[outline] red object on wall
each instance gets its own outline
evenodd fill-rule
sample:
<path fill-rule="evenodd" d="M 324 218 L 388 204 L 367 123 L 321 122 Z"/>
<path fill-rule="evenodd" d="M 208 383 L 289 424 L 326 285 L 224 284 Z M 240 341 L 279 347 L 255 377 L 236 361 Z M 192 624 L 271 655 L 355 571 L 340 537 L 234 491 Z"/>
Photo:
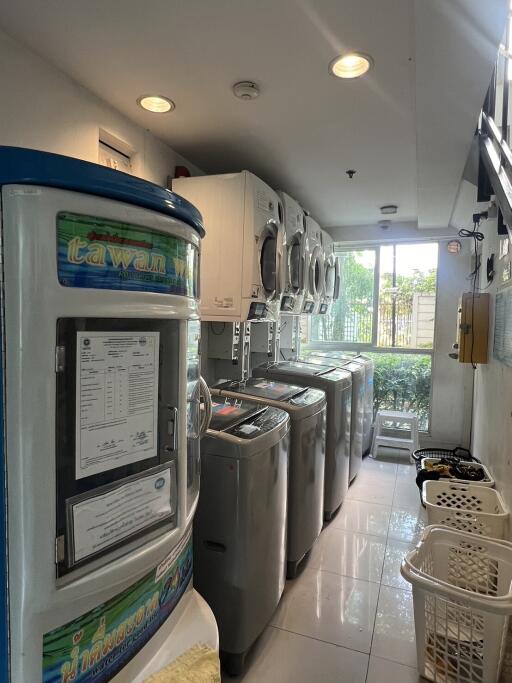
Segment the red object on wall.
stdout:
<path fill-rule="evenodd" d="M 175 172 L 174 176 L 175 178 L 186 177 L 190 177 L 191 175 L 190 171 L 187 167 L 179 165 L 175 167 Z"/>

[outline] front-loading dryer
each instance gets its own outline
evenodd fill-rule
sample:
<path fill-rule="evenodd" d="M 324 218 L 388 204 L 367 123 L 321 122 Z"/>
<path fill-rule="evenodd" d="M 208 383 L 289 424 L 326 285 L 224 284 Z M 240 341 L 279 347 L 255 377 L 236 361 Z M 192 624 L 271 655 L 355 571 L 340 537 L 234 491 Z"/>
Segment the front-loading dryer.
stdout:
<path fill-rule="evenodd" d="M 241 322 L 249 320 L 278 320 L 284 276 L 284 242 L 283 209 L 280 197 L 265 183 L 247 170 L 238 173 L 173 179 L 173 191 L 194 203 L 201 213 L 207 230 L 207 238 L 204 243 L 201 264 L 201 318 L 206 321 Z"/>
<path fill-rule="evenodd" d="M 332 238 L 325 230 L 321 230 L 321 240 L 324 253 L 324 282 L 323 286 L 322 299 L 317 313 L 323 314 L 327 313 L 332 303 L 339 298 L 340 278 L 339 267 L 339 263 L 335 255 L 334 248 L 334 243 Z"/>
<path fill-rule="evenodd" d="M 306 282 L 307 241 L 305 233 L 306 217 L 304 211 L 298 202 L 284 192 L 280 191 L 278 193 L 282 203 L 284 214 L 285 240 L 284 259 L 284 286 L 281 301 L 281 312 L 298 316 L 302 311 Z"/>
<path fill-rule="evenodd" d="M 324 255 L 322 245 L 322 231 L 318 223 L 310 216 L 306 216 L 306 231 L 305 231 L 307 243 L 306 270 L 306 289 L 303 303 L 302 312 L 307 314 L 318 313 L 322 302 L 324 283 Z"/>

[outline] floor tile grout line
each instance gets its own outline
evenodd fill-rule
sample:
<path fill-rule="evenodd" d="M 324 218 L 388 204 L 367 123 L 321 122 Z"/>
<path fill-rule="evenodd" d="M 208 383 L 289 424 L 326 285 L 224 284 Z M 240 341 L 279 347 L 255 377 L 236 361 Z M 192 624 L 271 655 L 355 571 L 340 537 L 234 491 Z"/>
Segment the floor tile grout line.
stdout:
<path fill-rule="evenodd" d="M 365 651 L 343 645 L 322 639 L 314 636 L 308 635 L 287 629 L 283 627 L 274 625 L 275 624 L 269 624 L 268 627 L 274 628 L 281 631 L 289 633 L 318 642 L 319 642 L 339 648 L 343 649 L 360 654 L 365 655 L 369 657 L 370 653 Z"/>
<path fill-rule="evenodd" d="M 376 625 L 378 614 L 378 610 L 380 598 L 382 587 L 382 580 L 386 559 L 389 535 L 389 531 L 391 522 L 391 514 L 388 521 L 388 526 L 386 538 L 386 544 L 384 554 L 384 559 L 381 572 L 381 579 L 379 583 L 379 588 L 377 597 L 375 617 L 374 618 L 372 633 L 370 643 L 370 649 L 365 679 L 365 683 L 368 683 L 368 678 L 370 666 L 371 655 L 372 651 Z M 395 490 L 398 476 L 398 466 L 395 471 Z M 394 500 L 394 493 L 393 498 Z"/>

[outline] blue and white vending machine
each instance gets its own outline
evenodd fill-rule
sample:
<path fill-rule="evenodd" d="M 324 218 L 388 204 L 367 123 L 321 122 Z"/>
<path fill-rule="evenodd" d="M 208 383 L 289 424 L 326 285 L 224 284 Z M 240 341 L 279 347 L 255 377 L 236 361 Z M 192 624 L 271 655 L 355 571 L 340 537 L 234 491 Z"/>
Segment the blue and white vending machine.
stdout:
<path fill-rule="evenodd" d="M 198 641 L 218 648 L 216 623 L 208 607 L 192 588 L 191 526 L 199 491 L 199 265 L 202 219 L 196 209 L 180 197 L 151 183 L 87 162 L 32 150 L 4 147 L 0 149 L 1 218 L 1 398 L 0 515 L 0 681 L 14 683 L 96 683 L 107 681 L 139 683 Z"/>

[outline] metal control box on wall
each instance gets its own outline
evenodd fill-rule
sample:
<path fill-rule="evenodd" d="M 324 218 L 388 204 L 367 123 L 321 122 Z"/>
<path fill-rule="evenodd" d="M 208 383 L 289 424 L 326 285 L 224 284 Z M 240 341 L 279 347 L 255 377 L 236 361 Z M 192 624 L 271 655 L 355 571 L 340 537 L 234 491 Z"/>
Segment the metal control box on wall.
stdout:
<path fill-rule="evenodd" d="M 276 320 L 279 314 L 284 276 L 284 242 L 283 209 L 278 195 L 264 182 L 248 171 L 243 171 L 239 173 L 174 179 L 173 190 L 194 204 L 202 214 L 207 233 L 203 246 L 201 269 L 201 319 L 207 321 L 243 322 L 249 320 Z"/>
<path fill-rule="evenodd" d="M 490 293 L 481 293 L 465 292 L 459 302 L 457 331 L 458 335 L 458 358 L 460 363 L 486 364 L 488 360 L 489 314 Z"/>

